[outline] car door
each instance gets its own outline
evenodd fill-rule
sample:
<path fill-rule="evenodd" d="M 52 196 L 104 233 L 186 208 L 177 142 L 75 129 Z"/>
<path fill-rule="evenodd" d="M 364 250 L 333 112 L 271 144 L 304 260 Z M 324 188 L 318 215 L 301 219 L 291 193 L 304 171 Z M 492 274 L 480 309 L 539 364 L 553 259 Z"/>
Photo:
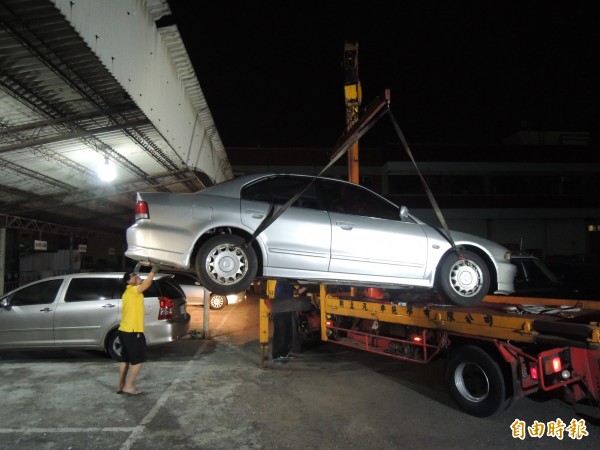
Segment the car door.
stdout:
<path fill-rule="evenodd" d="M 333 180 L 320 180 L 319 186 L 321 197 L 326 198 L 328 202 L 328 209 L 332 226 L 331 259 L 329 271 L 333 272 L 405 278 L 423 278 L 427 260 L 427 237 L 418 223 L 400 221 L 399 208 L 373 192 L 360 186 Z"/>
<path fill-rule="evenodd" d="M 267 259 L 264 263 L 265 268 L 273 268 L 327 272 L 330 258 L 331 226 L 328 213 L 321 206 L 314 184 L 291 206 L 264 231 L 258 237 L 266 249 Z M 243 189 L 241 195 L 241 211 L 242 223 L 255 230 L 266 216 L 272 204 L 278 209 L 308 184 L 311 178 L 285 175 L 279 175 L 263 179 Z"/>
<path fill-rule="evenodd" d="M 38 282 L 14 291 L 3 298 L 7 301 L 7 306 L 0 309 L 0 346 L 5 348 L 50 347 L 54 345 L 53 324 L 58 294 L 63 283 L 63 279 L 52 279 Z"/>
<path fill-rule="evenodd" d="M 54 320 L 54 332 L 55 344 L 62 347 L 75 346 L 100 346 L 108 330 L 117 323 L 120 311 L 120 298 L 124 289 L 118 277 L 101 277 L 87 276 L 71 278 L 68 282 L 64 296 L 58 304 Z"/>

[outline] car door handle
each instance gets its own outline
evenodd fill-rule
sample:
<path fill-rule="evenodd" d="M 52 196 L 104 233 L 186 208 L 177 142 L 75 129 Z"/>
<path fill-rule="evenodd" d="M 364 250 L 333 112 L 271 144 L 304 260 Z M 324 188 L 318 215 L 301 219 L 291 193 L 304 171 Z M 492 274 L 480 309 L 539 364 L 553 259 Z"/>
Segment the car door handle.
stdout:
<path fill-rule="evenodd" d="M 46 308 L 40 310 L 40 312 L 48 312 L 52 311 L 50 308 L 46 307 Z"/>
<path fill-rule="evenodd" d="M 106 304 L 101 307 L 103 308 L 113 308 L 117 306 L 113 304 L 112 304 Z"/>
<path fill-rule="evenodd" d="M 265 213 L 261 211 L 257 210 L 245 210 L 246 214 L 249 214 L 252 218 L 257 219 L 261 219 L 265 217 Z"/>
<path fill-rule="evenodd" d="M 337 221 L 336 224 L 338 226 L 345 230 L 350 230 L 354 228 L 354 224 L 349 222 L 341 221 Z"/>

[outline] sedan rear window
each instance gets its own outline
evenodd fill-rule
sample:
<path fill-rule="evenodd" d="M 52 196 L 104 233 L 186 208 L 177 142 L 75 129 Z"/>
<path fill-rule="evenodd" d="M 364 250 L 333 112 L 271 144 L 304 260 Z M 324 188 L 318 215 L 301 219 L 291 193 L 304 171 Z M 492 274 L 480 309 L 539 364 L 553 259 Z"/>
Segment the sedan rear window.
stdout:
<path fill-rule="evenodd" d="M 241 195 L 242 199 L 247 200 L 258 201 L 282 205 L 306 187 L 310 181 L 309 177 L 286 176 L 276 176 L 264 179 L 243 188 Z M 313 209 L 320 209 L 320 205 L 315 186 L 311 185 L 296 201 L 292 206 L 297 207 Z"/>

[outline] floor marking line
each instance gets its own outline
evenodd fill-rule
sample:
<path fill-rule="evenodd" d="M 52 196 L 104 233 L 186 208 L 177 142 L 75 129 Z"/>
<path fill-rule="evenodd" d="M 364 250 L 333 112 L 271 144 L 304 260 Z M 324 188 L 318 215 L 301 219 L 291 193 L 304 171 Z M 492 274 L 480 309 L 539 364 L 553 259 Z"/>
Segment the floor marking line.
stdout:
<path fill-rule="evenodd" d="M 187 372 L 198 359 L 204 348 L 199 347 L 193 358 L 189 360 L 181 371 L 179 376 L 175 378 L 147 414 L 143 417 L 138 425 L 133 430 L 127 439 L 120 448 L 122 450 L 129 450 L 134 443 L 142 436 L 147 424 L 157 415 L 160 409 L 166 402 L 176 389 L 181 380 L 180 377 Z"/>
<path fill-rule="evenodd" d="M 81 433 L 92 432 L 96 433 L 101 432 L 132 432 L 136 427 L 84 427 L 80 428 L 68 427 L 60 428 L 62 427 L 50 428 L 31 428 L 27 427 L 25 428 L 0 428 L 0 434 L 20 433 L 25 434 L 46 433 L 50 434 L 51 433 L 55 434 L 60 433 Z"/>

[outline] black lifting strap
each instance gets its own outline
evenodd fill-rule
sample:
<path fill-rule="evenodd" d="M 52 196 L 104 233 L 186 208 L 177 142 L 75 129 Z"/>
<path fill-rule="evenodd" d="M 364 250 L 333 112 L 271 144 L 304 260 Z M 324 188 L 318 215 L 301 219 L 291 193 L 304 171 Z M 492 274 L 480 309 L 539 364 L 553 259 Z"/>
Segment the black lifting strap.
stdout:
<path fill-rule="evenodd" d="M 398 124 L 390 109 L 388 107 L 389 116 L 400 140 L 403 145 L 405 150 L 413 164 L 420 179 L 424 187 L 426 193 L 439 221 L 444 229 L 445 235 L 444 237 L 449 241 L 457 255 L 461 255 L 460 254 L 454 241 L 441 211 L 433 195 L 419 169 L 403 133 Z"/>
<path fill-rule="evenodd" d="M 276 211 L 274 211 L 274 205 L 271 204 L 270 209 L 266 216 L 256 229 L 252 235 L 243 245 L 243 247 L 249 246 L 255 239 L 255 238 L 267 228 L 280 216 L 320 177 L 356 142 L 375 125 L 376 122 L 387 112 L 384 106 L 388 106 L 387 99 L 383 100 L 377 99 L 368 109 L 364 117 L 355 124 L 348 132 L 345 138 L 341 143 L 337 145 L 338 149 L 334 151 L 330 161 L 317 175 L 310 179 L 309 183 L 300 191 L 290 199 Z"/>

